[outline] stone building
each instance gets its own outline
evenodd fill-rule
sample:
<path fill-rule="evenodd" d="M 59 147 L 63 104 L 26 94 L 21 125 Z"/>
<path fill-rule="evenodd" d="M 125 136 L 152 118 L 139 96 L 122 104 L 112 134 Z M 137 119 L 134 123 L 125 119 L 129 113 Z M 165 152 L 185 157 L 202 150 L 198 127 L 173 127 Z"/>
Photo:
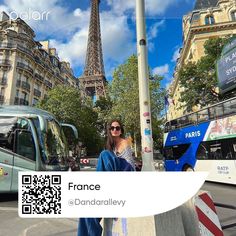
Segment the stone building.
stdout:
<path fill-rule="evenodd" d="M 204 54 L 204 45 L 205 41 L 211 38 L 215 37 L 219 37 L 232 36 L 236 34 L 236 0 L 197 0 L 193 11 L 183 17 L 182 23 L 183 33 L 183 45 L 180 51 L 180 56 L 177 62 L 175 69 L 174 75 L 174 79 L 170 86 L 169 91 L 170 95 L 174 101 L 174 103 L 171 103 L 168 110 L 168 120 L 173 119 L 181 116 L 187 112 L 185 108 L 179 108 L 182 105 L 179 101 L 181 94 L 180 92 L 185 90 L 180 87 L 178 77 L 178 72 L 181 67 L 185 64 L 191 61 L 194 62 L 198 61 Z"/>
<path fill-rule="evenodd" d="M 48 41 L 39 42 L 34 40 L 35 34 L 28 24 L 19 18 L 15 20 L 10 19 L 8 15 L 3 11 L 0 15 L 0 104 L 13 105 L 35 105 L 37 101 L 44 98 L 50 89 L 57 85 L 62 84 L 77 87 L 77 80 L 68 62 L 60 61 L 55 48 L 50 48 Z"/>

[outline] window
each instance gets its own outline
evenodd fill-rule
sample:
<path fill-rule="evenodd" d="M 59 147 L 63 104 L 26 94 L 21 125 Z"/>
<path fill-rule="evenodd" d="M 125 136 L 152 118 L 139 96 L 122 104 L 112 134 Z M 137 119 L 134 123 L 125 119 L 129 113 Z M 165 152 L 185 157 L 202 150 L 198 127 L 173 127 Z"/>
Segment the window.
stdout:
<path fill-rule="evenodd" d="M 236 139 L 234 138 L 230 139 L 226 139 L 210 141 L 201 142 L 198 148 L 197 153 L 197 159 L 204 160 L 220 160 L 235 159 L 236 155 Z"/>
<path fill-rule="evenodd" d="M 215 22 L 213 15 L 209 15 L 205 17 L 205 24 L 208 25 L 214 24 Z"/>
<path fill-rule="evenodd" d="M 236 21 L 236 11 L 235 10 L 230 13 L 231 15 L 231 17 L 232 21 Z"/>
<path fill-rule="evenodd" d="M 180 144 L 182 145 L 177 145 L 169 147 L 165 147 L 164 150 L 164 155 L 165 159 L 169 160 L 173 159 L 174 160 L 181 158 L 183 156 L 190 146 L 190 144 Z"/>
<path fill-rule="evenodd" d="M 32 105 L 35 106 L 38 102 L 39 100 L 35 98 L 33 98 Z"/>
<path fill-rule="evenodd" d="M 194 12 L 196 13 L 193 13 L 191 20 L 191 23 L 193 23 L 199 20 L 200 18 L 200 14 L 198 12 Z"/>
<path fill-rule="evenodd" d="M 202 122 L 207 121 L 209 120 L 208 113 L 208 109 L 204 109 L 204 110 L 197 112 L 198 120 L 198 122 Z"/>
<path fill-rule="evenodd" d="M 33 161 L 37 160 L 36 159 L 35 154 L 35 147 L 33 138 L 31 132 L 27 130 L 17 130 L 15 134 L 16 136 L 15 145 L 16 143 L 15 153 L 16 153 Z"/>
<path fill-rule="evenodd" d="M 13 146 L 14 140 L 13 133 L 16 127 L 17 122 L 17 118 L 15 117 L 1 117 L 0 120 L 0 147 L 8 150 L 13 151 Z"/>

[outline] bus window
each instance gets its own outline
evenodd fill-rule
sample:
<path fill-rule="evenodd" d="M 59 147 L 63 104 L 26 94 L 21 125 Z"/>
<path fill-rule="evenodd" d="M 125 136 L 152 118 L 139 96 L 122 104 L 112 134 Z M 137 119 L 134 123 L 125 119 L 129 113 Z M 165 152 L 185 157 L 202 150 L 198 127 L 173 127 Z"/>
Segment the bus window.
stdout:
<path fill-rule="evenodd" d="M 30 131 L 26 130 L 16 130 L 15 135 L 16 135 L 15 146 L 15 153 L 16 153 L 29 159 L 35 161 L 36 159 L 36 152 L 34 143 L 32 135 Z"/>
<path fill-rule="evenodd" d="M 205 110 L 200 110 L 202 111 L 197 112 L 198 118 L 198 122 L 208 121 L 209 119 L 208 113 L 208 109 L 203 109 Z"/>
<path fill-rule="evenodd" d="M 222 117 L 224 113 L 223 110 L 223 104 L 219 104 L 217 105 L 216 105 L 212 107 L 209 108 L 210 119 L 214 119 L 220 117 Z"/>
<path fill-rule="evenodd" d="M 201 142 L 198 148 L 197 153 L 197 159 L 204 160 L 208 159 L 211 160 L 217 160 L 234 159 L 236 155 L 236 139 L 224 139 L 220 140 L 214 141 L 209 141 Z M 234 143 L 235 141 L 235 145 Z"/>
<path fill-rule="evenodd" d="M 230 101 L 223 103 L 224 111 L 224 115 L 229 115 L 234 113 L 234 109 L 236 108 L 236 100 L 231 100 L 233 101 Z"/>
<path fill-rule="evenodd" d="M 177 120 L 172 120 L 171 122 L 170 120 L 171 126 L 171 128 L 172 130 L 177 128 Z"/>
<path fill-rule="evenodd" d="M 180 144 L 182 145 L 177 145 L 169 147 L 165 147 L 164 150 L 164 156 L 166 160 L 170 160 L 173 159 L 175 160 L 181 158 L 188 149 L 190 145 L 191 144 Z"/>
<path fill-rule="evenodd" d="M 221 144 L 219 143 L 215 144 L 210 144 L 209 148 L 210 154 L 210 158 L 208 159 L 218 160 L 222 159 L 222 155 Z"/>
<path fill-rule="evenodd" d="M 205 142 L 201 142 L 198 148 L 197 153 L 197 159 L 203 160 L 208 159 L 208 151 L 207 146 Z"/>
<path fill-rule="evenodd" d="M 17 119 L 16 117 L 1 117 L 0 120 L 0 147 L 4 149 L 9 149 L 7 150 L 13 151 L 13 145 L 14 141 L 13 132 L 14 131 L 16 127 Z"/>
<path fill-rule="evenodd" d="M 188 115 L 188 119 L 190 124 L 196 124 L 197 122 L 197 114 L 195 113 Z"/>
<path fill-rule="evenodd" d="M 179 127 L 183 127 L 189 124 L 188 116 L 184 116 L 178 119 L 178 125 Z"/>

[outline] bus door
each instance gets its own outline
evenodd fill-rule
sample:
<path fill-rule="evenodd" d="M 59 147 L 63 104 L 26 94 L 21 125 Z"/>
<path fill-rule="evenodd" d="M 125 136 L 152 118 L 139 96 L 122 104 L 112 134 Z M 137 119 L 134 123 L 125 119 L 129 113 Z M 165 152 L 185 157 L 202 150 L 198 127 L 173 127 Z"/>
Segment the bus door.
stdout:
<path fill-rule="evenodd" d="M 18 191 L 18 172 L 21 171 L 36 170 L 36 145 L 33 137 L 32 130 L 29 120 L 28 120 L 24 118 L 18 118 L 17 123 L 17 127 L 14 132 L 14 146 L 13 150 L 14 152 L 14 156 L 13 171 L 11 191 Z"/>

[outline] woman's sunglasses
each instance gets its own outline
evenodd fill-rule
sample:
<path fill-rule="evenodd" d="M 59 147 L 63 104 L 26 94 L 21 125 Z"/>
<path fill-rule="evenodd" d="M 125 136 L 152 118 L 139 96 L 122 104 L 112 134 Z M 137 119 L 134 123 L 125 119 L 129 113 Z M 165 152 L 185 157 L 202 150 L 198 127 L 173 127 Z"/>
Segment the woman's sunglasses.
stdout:
<path fill-rule="evenodd" d="M 112 126 L 111 125 L 110 130 L 115 131 L 113 130 L 120 131 L 121 129 L 121 127 L 119 126 Z"/>

